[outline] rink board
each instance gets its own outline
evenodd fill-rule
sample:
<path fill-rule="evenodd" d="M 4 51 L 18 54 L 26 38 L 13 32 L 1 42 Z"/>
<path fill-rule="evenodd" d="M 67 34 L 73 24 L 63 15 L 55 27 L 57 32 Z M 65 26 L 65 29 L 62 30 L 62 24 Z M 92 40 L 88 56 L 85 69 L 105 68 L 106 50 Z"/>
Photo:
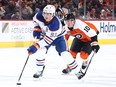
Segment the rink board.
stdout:
<path fill-rule="evenodd" d="M 0 21 L 0 38 L 1 36 L 0 41 L 0 48 L 15 47 L 26 47 L 30 46 L 33 42 L 33 34 L 32 36 L 33 28 L 33 22 L 31 21 Z M 116 44 L 116 22 L 114 21 L 87 21 L 95 25 L 99 31 L 100 32 L 98 36 L 99 45 L 100 44 Z M 73 39 L 69 39 L 69 45 L 71 44 L 72 40 Z"/>

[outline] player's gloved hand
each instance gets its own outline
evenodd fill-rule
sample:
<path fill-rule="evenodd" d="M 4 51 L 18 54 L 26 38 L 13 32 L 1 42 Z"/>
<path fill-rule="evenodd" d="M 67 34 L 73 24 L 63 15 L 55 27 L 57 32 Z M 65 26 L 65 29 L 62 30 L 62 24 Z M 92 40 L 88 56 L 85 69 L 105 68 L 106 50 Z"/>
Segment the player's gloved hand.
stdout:
<path fill-rule="evenodd" d="M 100 48 L 100 46 L 98 45 L 93 45 L 92 48 L 92 50 L 96 52 L 97 53 Z"/>
<path fill-rule="evenodd" d="M 34 39 L 34 43 L 36 43 L 41 40 L 43 39 L 44 35 L 44 34 L 40 32 L 34 31 L 33 34 Z"/>
<path fill-rule="evenodd" d="M 34 44 L 27 49 L 29 55 L 30 54 L 34 54 L 37 50 L 39 47 L 40 46 L 36 43 Z"/>
<path fill-rule="evenodd" d="M 92 50 L 96 52 L 97 53 L 100 48 L 100 45 L 99 47 L 98 42 L 94 41 L 96 42 L 92 42 L 91 45 Z"/>

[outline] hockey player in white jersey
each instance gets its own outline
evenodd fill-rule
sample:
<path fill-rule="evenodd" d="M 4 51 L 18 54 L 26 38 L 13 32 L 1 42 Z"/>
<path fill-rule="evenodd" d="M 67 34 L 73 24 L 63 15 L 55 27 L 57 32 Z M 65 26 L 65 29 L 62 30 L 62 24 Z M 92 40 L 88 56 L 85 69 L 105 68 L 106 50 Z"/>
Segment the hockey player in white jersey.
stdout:
<path fill-rule="evenodd" d="M 62 25 L 60 21 L 55 15 L 55 7 L 52 5 L 48 5 L 44 7 L 43 11 L 36 14 L 33 19 L 34 25 L 33 36 L 36 38 L 41 40 L 31 46 L 26 50 L 28 50 L 28 54 L 32 54 L 35 55 L 36 59 L 37 71 L 33 76 L 35 78 L 40 78 L 38 77 L 42 76 L 43 71 L 45 64 L 45 56 L 44 56 L 49 48 L 51 46 L 55 46 L 55 48 L 58 53 L 61 57 L 63 57 L 64 60 L 70 68 L 72 70 L 74 70 L 75 74 L 79 71 L 78 70 L 77 66 L 78 66 L 76 62 L 71 55 L 67 50 L 66 42 L 65 41 L 64 37 L 65 29 L 62 28 Z M 44 38 L 41 39 L 41 38 L 42 37 Z"/>

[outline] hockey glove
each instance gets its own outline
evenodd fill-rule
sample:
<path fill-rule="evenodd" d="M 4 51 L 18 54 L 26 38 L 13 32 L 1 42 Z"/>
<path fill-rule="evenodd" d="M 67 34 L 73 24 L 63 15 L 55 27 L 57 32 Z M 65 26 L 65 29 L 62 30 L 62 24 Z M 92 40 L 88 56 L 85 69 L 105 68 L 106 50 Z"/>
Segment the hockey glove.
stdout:
<path fill-rule="evenodd" d="M 29 54 L 33 54 L 38 50 L 39 46 L 36 42 L 35 44 L 31 46 L 27 49 L 28 53 Z"/>
<path fill-rule="evenodd" d="M 100 46 L 99 46 L 97 41 L 95 41 L 91 43 L 91 46 L 92 50 L 96 52 L 97 53 L 100 48 Z"/>
<path fill-rule="evenodd" d="M 100 48 L 100 46 L 98 45 L 93 45 L 92 48 L 93 52 L 95 49 L 96 54 Z"/>
<path fill-rule="evenodd" d="M 36 39 L 40 39 L 39 40 L 43 39 L 43 35 L 44 36 L 41 32 L 34 31 L 33 34 L 34 39 L 36 36 Z"/>

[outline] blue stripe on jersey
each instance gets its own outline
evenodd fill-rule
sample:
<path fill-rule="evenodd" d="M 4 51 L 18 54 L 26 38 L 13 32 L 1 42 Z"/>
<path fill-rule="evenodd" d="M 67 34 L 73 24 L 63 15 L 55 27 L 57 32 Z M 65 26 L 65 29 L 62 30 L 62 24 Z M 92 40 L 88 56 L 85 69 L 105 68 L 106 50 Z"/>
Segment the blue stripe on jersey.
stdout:
<path fill-rule="evenodd" d="M 49 30 L 54 31 L 58 30 L 60 26 L 60 22 L 56 16 L 54 16 L 54 17 L 50 23 L 45 25 L 49 27 Z"/>
<path fill-rule="evenodd" d="M 44 39 L 44 40 L 49 46 L 49 43 Z"/>
<path fill-rule="evenodd" d="M 59 37 L 63 35 L 66 31 L 67 30 L 63 30 L 59 35 L 56 36 Z"/>
<path fill-rule="evenodd" d="M 45 36 L 51 40 L 52 41 L 54 40 L 46 35 Z"/>
<path fill-rule="evenodd" d="M 36 16 L 36 18 L 40 21 L 45 23 L 45 20 L 42 14 L 42 10 L 41 12 L 40 10 Z"/>
<path fill-rule="evenodd" d="M 53 41 L 53 39 L 52 39 L 46 35 L 44 36 L 44 40 L 47 44 L 51 44 Z"/>

